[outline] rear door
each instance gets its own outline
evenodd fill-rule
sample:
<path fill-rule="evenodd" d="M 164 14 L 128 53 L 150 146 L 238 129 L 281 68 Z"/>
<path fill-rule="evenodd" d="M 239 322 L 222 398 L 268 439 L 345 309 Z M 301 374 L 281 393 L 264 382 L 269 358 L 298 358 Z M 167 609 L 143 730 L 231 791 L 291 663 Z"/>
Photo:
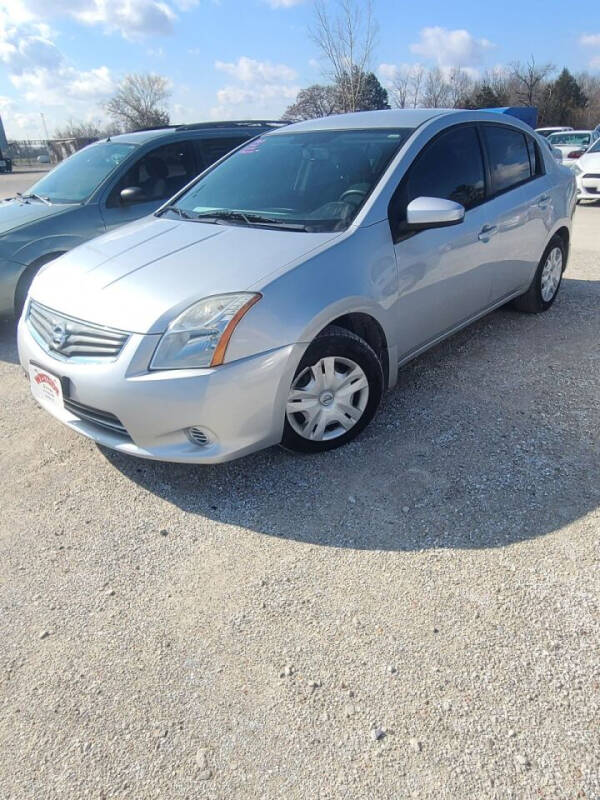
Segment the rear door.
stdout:
<path fill-rule="evenodd" d="M 488 217 L 485 202 L 485 170 L 479 134 L 475 124 L 454 126 L 442 132 L 426 145 L 409 168 L 390 202 L 390 222 L 394 239 L 399 282 L 399 293 L 396 309 L 399 352 L 404 355 L 418 350 L 429 342 L 474 316 L 489 304 L 491 267 L 487 245 L 481 238 L 481 231 Z M 406 206 L 414 199 L 421 196 L 449 199 L 462 204 L 466 211 L 464 221 L 451 227 L 434 228 L 413 232 L 403 232 L 402 223 L 406 218 Z"/>
<path fill-rule="evenodd" d="M 484 123 L 480 127 L 489 173 L 490 198 L 485 205 L 489 256 L 494 262 L 491 280 L 491 302 L 496 303 L 520 290 L 525 290 L 531 281 L 542 253 L 547 236 L 548 225 L 553 216 L 552 199 L 552 181 L 545 173 L 544 163 L 537 143 L 525 132 L 508 126 Z"/>

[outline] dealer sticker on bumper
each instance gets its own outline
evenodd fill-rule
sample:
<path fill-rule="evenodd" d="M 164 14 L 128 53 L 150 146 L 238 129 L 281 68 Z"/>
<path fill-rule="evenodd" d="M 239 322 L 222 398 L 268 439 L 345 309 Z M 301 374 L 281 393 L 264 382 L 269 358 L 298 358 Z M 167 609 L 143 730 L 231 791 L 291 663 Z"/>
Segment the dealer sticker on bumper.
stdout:
<path fill-rule="evenodd" d="M 58 377 L 35 365 L 30 363 L 29 368 L 30 382 L 32 394 L 39 402 L 50 402 L 54 404 L 63 405 L 63 396 L 61 382 Z"/>

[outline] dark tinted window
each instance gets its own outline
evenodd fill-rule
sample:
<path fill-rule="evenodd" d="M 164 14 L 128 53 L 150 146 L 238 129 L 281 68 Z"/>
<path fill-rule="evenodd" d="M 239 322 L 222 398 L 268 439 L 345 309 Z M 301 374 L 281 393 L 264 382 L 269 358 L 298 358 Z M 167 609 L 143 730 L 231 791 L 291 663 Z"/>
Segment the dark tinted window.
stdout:
<path fill-rule="evenodd" d="M 197 174 L 197 170 L 193 151 L 190 142 L 177 142 L 161 146 L 144 154 L 141 158 L 136 161 L 112 191 L 107 204 L 110 208 L 119 205 L 120 200 L 119 196 L 122 189 L 130 187 L 140 187 L 144 193 L 139 202 L 156 201 L 157 208 L 160 203 L 173 195 Z"/>
<path fill-rule="evenodd" d="M 199 140 L 195 142 L 198 155 L 198 159 L 201 169 L 205 169 L 248 139 L 256 135 L 253 133 L 249 136 L 218 138 L 211 138 Z"/>
<path fill-rule="evenodd" d="M 483 129 L 489 160 L 492 182 L 492 192 L 496 193 L 504 191 L 529 179 L 531 175 L 530 159 L 525 135 L 519 131 L 505 127 L 490 125 L 484 125 Z"/>
<path fill-rule="evenodd" d="M 409 171 L 404 198 L 405 206 L 417 197 L 424 196 L 448 199 L 459 203 L 468 209 L 483 201 L 485 193 L 484 168 L 479 141 L 475 127 L 461 127 L 442 134 L 420 154 Z"/>

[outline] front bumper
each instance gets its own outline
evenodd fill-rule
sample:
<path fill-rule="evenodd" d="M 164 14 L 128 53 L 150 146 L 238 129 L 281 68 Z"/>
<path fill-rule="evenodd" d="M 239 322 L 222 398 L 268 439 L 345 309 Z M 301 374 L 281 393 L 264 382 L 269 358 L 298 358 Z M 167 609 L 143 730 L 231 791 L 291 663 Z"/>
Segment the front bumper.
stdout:
<path fill-rule="evenodd" d="M 600 177 L 591 177 L 585 174 L 580 175 L 576 175 L 577 191 L 577 199 L 583 199 L 600 200 Z"/>
<path fill-rule="evenodd" d="M 282 436 L 287 395 L 295 369 L 304 349 L 302 345 L 290 345 L 211 369 L 147 371 L 147 365 L 160 337 L 153 335 L 132 335 L 117 359 L 107 363 L 77 363 L 55 358 L 42 349 L 33 337 L 23 314 L 18 326 L 18 347 L 21 364 L 27 371 L 31 361 L 63 380 L 63 390 L 73 402 L 117 417 L 126 430 L 126 435 L 114 432 L 74 414 L 62 405 L 40 401 L 43 407 L 67 426 L 103 445 L 126 454 L 157 460 L 196 463 L 217 463 L 233 459 L 279 442 Z M 190 440 L 187 430 L 197 425 L 209 434 L 209 444 L 200 446 Z"/>

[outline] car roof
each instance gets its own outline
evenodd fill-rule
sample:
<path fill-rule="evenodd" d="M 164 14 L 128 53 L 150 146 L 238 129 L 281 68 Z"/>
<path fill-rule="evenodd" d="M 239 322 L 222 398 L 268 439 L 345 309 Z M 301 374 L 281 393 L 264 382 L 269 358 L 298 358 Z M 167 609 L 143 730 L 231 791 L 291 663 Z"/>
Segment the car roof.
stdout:
<path fill-rule="evenodd" d="M 162 139 L 168 140 L 176 135 L 181 138 L 181 133 L 185 134 L 185 138 L 202 138 L 208 134 L 218 133 L 218 134 L 235 136 L 241 132 L 247 132 L 251 135 L 257 135 L 267 130 L 275 129 L 280 126 L 285 126 L 287 122 L 276 120 L 232 120 L 230 121 L 210 122 L 167 126 L 153 129 L 136 131 L 110 136 L 110 141 L 140 145 L 144 144 L 149 141 L 156 141 Z"/>
<path fill-rule="evenodd" d="M 587 129 L 578 129 L 574 130 L 573 129 L 569 130 L 561 131 L 556 131 L 557 134 L 589 134 L 593 133 L 593 130 Z"/>
<path fill-rule="evenodd" d="M 297 122 L 285 127 L 285 132 L 298 132 L 328 130 L 383 128 L 415 128 L 435 117 L 452 112 L 453 109 L 404 109 L 365 111 L 337 114 L 325 117 Z"/>

